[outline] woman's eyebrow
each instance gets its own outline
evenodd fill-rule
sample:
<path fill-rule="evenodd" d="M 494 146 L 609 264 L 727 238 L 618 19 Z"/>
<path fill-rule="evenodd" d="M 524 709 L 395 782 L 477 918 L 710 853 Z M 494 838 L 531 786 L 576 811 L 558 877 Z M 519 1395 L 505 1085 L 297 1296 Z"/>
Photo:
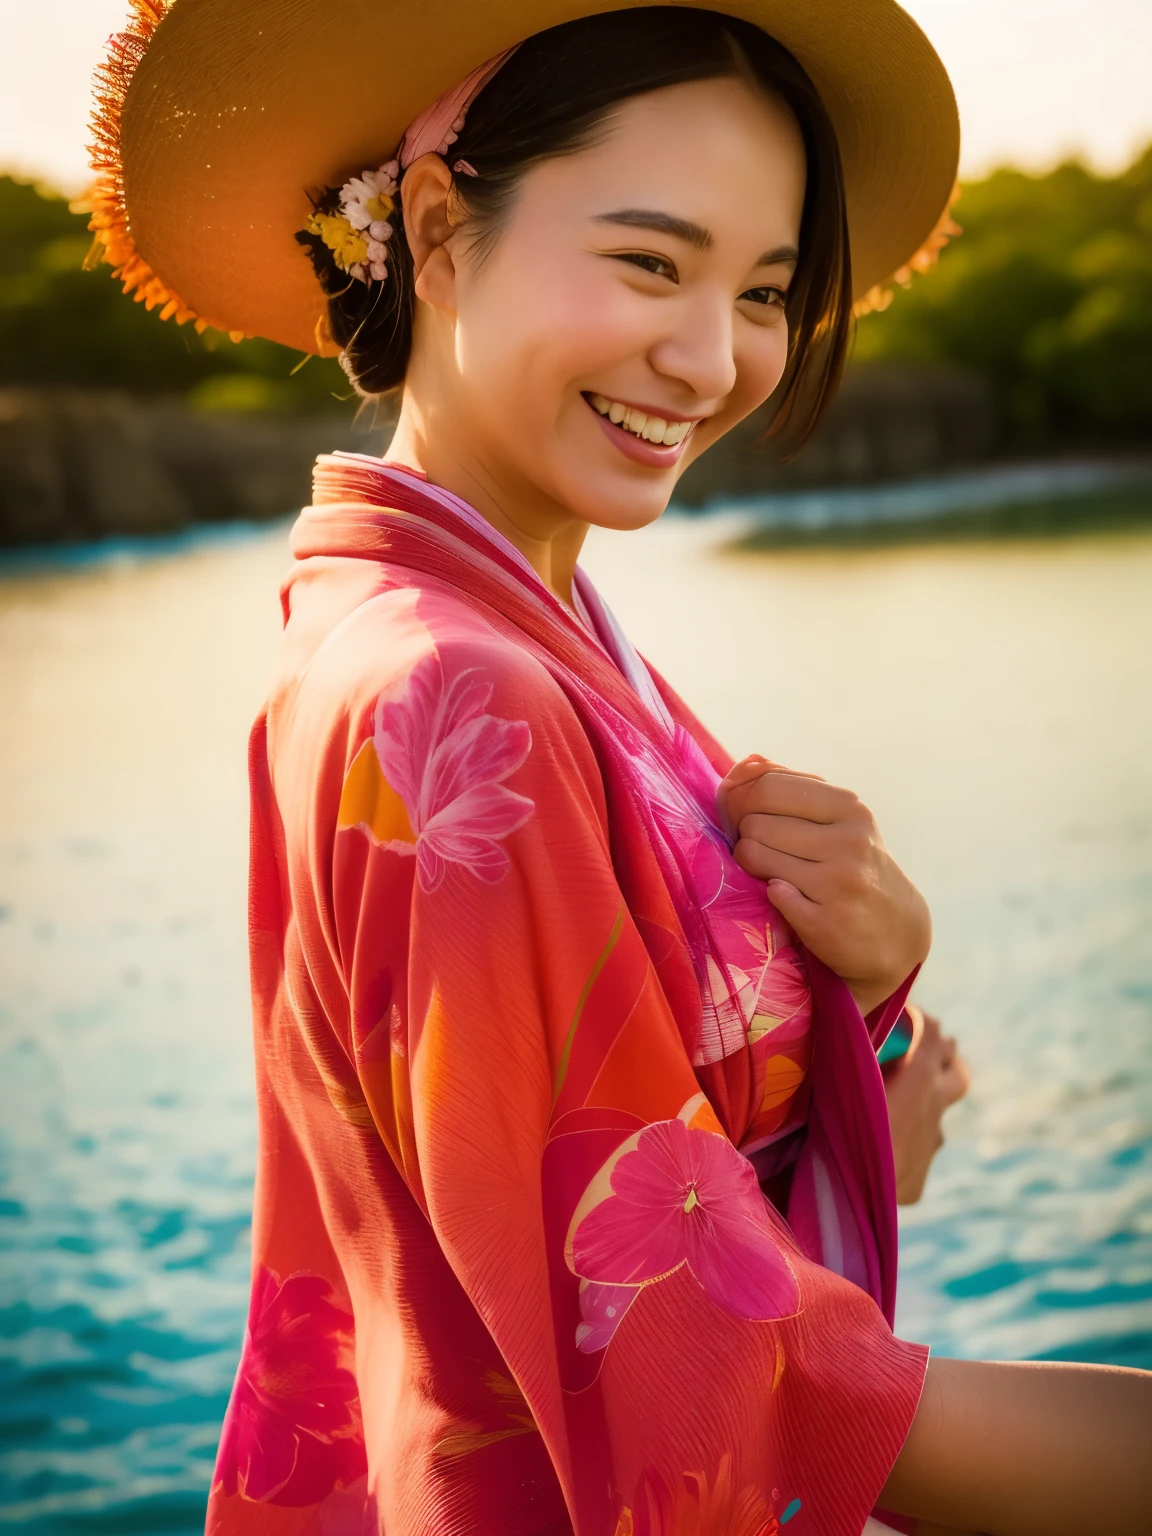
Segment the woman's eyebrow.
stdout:
<path fill-rule="evenodd" d="M 792 245 L 786 245 L 768 251 L 761 255 L 757 263 L 758 266 L 771 266 L 779 264 L 797 264 L 799 257 L 798 248 Z"/>
<path fill-rule="evenodd" d="M 594 222 L 609 223 L 650 230 L 679 238 L 699 251 L 708 251 L 713 243 L 713 236 L 706 228 L 691 221 L 661 211 L 637 209 L 624 209 L 594 216 Z"/>
<path fill-rule="evenodd" d="M 715 240 L 711 232 L 695 222 L 656 210 L 624 209 L 594 216 L 594 221 L 650 230 L 679 238 L 702 253 L 710 250 Z M 786 245 L 764 252 L 757 262 L 756 266 L 771 266 L 781 264 L 797 264 L 799 253 L 794 245 Z"/>

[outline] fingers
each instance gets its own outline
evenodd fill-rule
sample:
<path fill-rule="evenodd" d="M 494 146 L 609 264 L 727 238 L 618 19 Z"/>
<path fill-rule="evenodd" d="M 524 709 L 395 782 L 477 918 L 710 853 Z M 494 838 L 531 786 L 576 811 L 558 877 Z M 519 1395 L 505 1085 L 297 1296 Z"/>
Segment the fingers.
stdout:
<path fill-rule="evenodd" d="M 766 776 L 781 779 L 800 779 L 816 784 L 822 782 L 817 775 L 802 774 L 755 754 L 734 765 L 718 787 L 717 800 L 727 818 L 735 825 L 750 809 L 760 809 L 757 797 L 763 794 L 757 787 Z"/>
<path fill-rule="evenodd" d="M 955 1055 L 941 1075 L 940 1090 L 946 1107 L 956 1102 L 965 1096 L 971 1084 L 971 1075 L 966 1063 L 960 1056 Z"/>
<path fill-rule="evenodd" d="M 939 1020 L 917 1008 L 922 1024 L 921 1041 L 929 1047 L 937 1047 L 943 1036 Z"/>
<path fill-rule="evenodd" d="M 905 1012 L 911 1021 L 912 1029 L 912 1035 L 906 1057 L 910 1057 L 916 1053 L 922 1041 L 927 1025 L 927 1017 L 918 1005 L 910 1001 L 905 1004 Z"/>
<path fill-rule="evenodd" d="M 739 821 L 738 828 L 739 836 L 754 841 L 774 850 L 810 860 L 827 860 L 839 854 L 848 855 L 839 828 L 797 817 L 754 812 L 745 814 Z"/>
<path fill-rule="evenodd" d="M 818 862 L 777 850 L 752 839 L 741 837 L 735 846 L 734 857 L 740 867 L 756 878 L 767 881 L 778 879 L 788 881 L 797 886 L 810 899 L 816 898 L 821 866 Z"/>
<path fill-rule="evenodd" d="M 821 918 L 821 910 L 818 903 L 811 900 L 793 884 L 783 879 L 774 879 L 769 881 L 767 889 L 771 900 L 803 941 L 818 928 Z"/>
<path fill-rule="evenodd" d="M 971 1071 L 959 1052 L 956 1037 L 944 1035 L 938 1019 L 926 1014 L 916 1003 L 908 1002 L 904 1008 L 912 1024 L 912 1038 L 900 1068 L 901 1073 L 911 1070 L 926 1085 L 931 1082 L 943 1108 L 957 1101 L 967 1093 L 971 1085 Z"/>
<path fill-rule="evenodd" d="M 725 777 L 724 783 L 739 784 L 750 782 L 768 772 L 802 776 L 822 781 L 821 776 L 800 770 L 794 770 L 759 753 L 750 753 L 733 765 Z"/>
<path fill-rule="evenodd" d="M 801 817 L 811 821 L 830 823 L 847 820 L 854 815 L 872 819 L 853 792 L 835 787 L 816 777 L 773 768 L 742 789 L 742 814 L 754 812 Z"/>
<path fill-rule="evenodd" d="M 916 1023 L 913 1008 L 922 1021 L 922 1030 L 918 1038 L 914 1030 L 913 1041 L 907 1054 L 911 1056 L 914 1051 L 919 1051 L 926 1062 L 930 1062 L 937 1070 L 944 1071 L 952 1067 L 958 1048 L 955 1037 L 944 1035 L 938 1020 L 909 1003 L 907 1010 Z"/>
<path fill-rule="evenodd" d="M 775 766 L 767 759 L 757 754 L 750 754 L 739 762 L 735 763 L 722 780 L 717 791 L 718 800 L 727 805 L 730 815 L 738 805 L 742 814 L 744 795 L 749 787 L 760 777 Z"/>

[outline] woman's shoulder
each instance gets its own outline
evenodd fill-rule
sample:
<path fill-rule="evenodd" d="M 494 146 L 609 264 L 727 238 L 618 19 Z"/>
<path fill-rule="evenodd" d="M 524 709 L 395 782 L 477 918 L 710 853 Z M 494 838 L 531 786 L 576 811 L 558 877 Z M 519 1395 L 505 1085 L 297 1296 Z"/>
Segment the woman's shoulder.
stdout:
<path fill-rule="evenodd" d="M 389 704 L 440 716 L 461 708 L 476 708 L 482 696 L 484 712 L 528 721 L 536 733 L 579 733 L 576 714 L 550 671 L 530 649 L 489 622 L 461 596 L 439 587 L 416 584 L 380 591 L 341 614 L 331 605 L 324 617 L 293 612 L 286 630 L 284 659 L 268 710 L 272 734 L 284 742 L 286 730 L 311 742 L 327 741 L 353 755 L 361 742 L 378 728 L 382 712 Z M 308 634 L 293 634 L 293 625 Z"/>
<path fill-rule="evenodd" d="M 288 843 L 303 847 L 345 828 L 368 828 L 379 847 L 418 831 L 433 802 L 442 809 L 461 801 L 484 819 L 525 802 L 554 817 L 575 807 L 603 837 L 607 812 L 598 759 L 571 703 L 544 663 L 525 646 L 490 623 L 462 598 L 412 585 L 378 593 L 343 613 L 307 655 L 288 666 L 272 695 L 265 720 L 256 731 L 255 783 L 272 793 Z M 399 802 L 404 803 L 406 822 L 397 821 Z"/>

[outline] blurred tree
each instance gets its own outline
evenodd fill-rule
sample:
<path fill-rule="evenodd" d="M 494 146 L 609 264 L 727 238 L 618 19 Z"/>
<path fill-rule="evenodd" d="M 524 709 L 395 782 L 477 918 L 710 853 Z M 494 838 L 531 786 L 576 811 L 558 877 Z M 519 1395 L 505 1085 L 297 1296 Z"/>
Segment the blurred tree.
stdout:
<path fill-rule="evenodd" d="M 1102 177 L 1071 161 L 1040 177 L 1002 168 L 980 182 L 966 184 L 955 212 L 964 232 L 933 269 L 895 293 L 889 308 L 860 320 L 854 357 L 859 360 L 896 359 L 959 364 L 985 374 L 995 389 L 1001 445 L 1007 448 L 1059 447 L 1065 444 L 1149 442 L 1152 432 L 1152 152 L 1150 145 L 1128 170 L 1115 177 Z"/>
<path fill-rule="evenodd" d="M 198 337 L 192 327 L 163 322 L 123 294 L 105 266 L 89 272 L 82 268 L 91 243 L 86 216 L 72 212 L 66 200 L 47 188 L 0 176 L 0 385 L 71 385 L 121 388 L 144 394 L 184 394 L 203 409 L 354 410 L 349 385 L 335 361 L 311 358 L 300 368 L 301 355 L 260 339 L 234 343 L 211 330 Z"/>
<path fill-rule="evenodd" d="M 1033 450 L 1070 444 L 1147 442 L 1152 431 L 1152 145 L 1123 174 L 1106 178 L 1073 161 L 1039 177 L 1006 168 L 966 186 L 956 211 L 965 233 L 906 291 L 897 289 L 889 308 L 859 323 L 855 358 L 955 365 L 987 376 L 994 388 L 1001 447 Z M 311 358 L 294 374 L 301 357 L 271 343 L 254 340 L 233 344 L 221 335 L 162 322 L 122 295 L 106 269 L 82 270 L 89 243 L 85 217 L 48 189 L 0 176 L 0 384 L 61 384 L 120 387 L 144 394 L 177 393 L 202 410 L 355 409 L 337 363 Z"/>

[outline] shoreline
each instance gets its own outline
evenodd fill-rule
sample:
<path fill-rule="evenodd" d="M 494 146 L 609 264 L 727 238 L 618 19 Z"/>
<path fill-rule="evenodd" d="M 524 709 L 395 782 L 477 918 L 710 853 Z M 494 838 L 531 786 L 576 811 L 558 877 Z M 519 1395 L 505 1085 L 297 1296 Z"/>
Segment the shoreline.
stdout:
<path fill-rule="evenodd" d="M 663 517 L 716 529 L 718 549 L 737 554 L 810 549 L 861 550 L 906 545 L 1027 539 L 1051 539 L 1152 530 L 1152 459 L 1102 459 L 987 464 L 929 478 L 867 486 L 839 486 L 746 498 L 717 497 L 701 508 L 672 503 Z M 137 565 L 173 556 L 224 547 L 290 528 L 298 512 L 289 509 L 265 516 L 191 521 L 179 528 L 0 546 L 0 583 L 38 575 Z"/>

